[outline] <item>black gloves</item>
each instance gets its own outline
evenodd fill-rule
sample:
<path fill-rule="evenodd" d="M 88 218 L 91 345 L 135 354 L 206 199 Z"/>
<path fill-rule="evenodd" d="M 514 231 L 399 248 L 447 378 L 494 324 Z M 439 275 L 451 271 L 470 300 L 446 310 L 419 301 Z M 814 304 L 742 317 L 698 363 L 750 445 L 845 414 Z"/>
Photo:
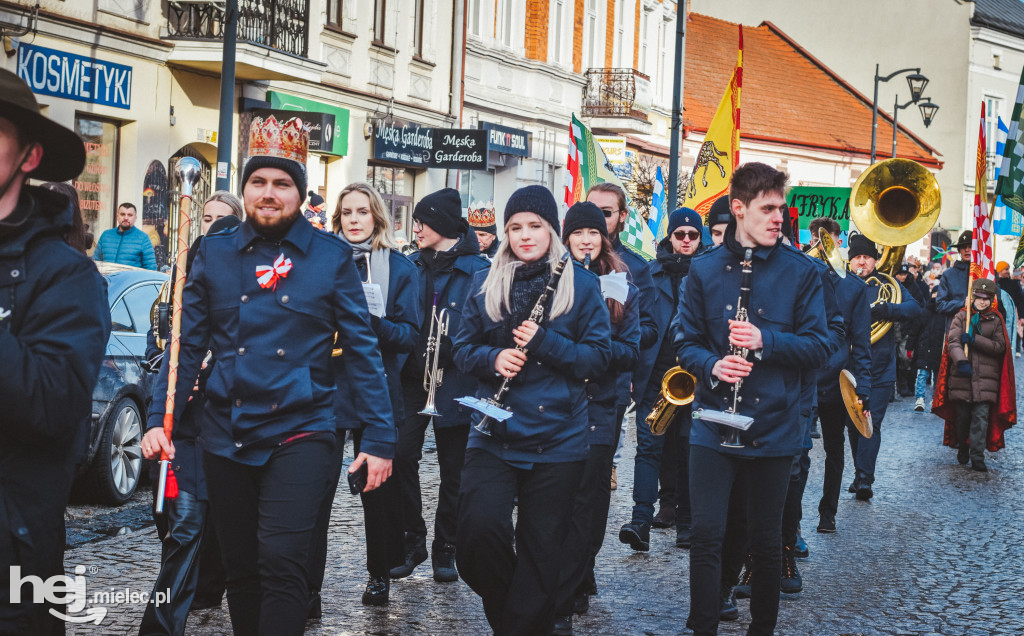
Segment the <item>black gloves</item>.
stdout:
<path fill-rule="evenodd" d="M 974 344 L 973 343 L 975 339 L 973 335 L 968 332 L 963 332 L 960 337 L 960 344 L 964 345 Z"/>
<path fill-rule="evenodd" d="M 865 396 L 858 396 L 858 397 L 862 403 L 861 409 L 864 411 L 870 412 L 870 405 L 869 398 Z"/>
<path fill-rule="evenodd" d="M 885 321 L 890 319 L 890 303 L 883 302 L 871 307 L 871 316 L 872 322 Z"/>
<path fill-rule="evenodd" d="M 966 359 L 957 363 L 955 373 L 957 376 L 966 377 L 971 377 L 973 373 L 972 368 L 970 364 Z"/>

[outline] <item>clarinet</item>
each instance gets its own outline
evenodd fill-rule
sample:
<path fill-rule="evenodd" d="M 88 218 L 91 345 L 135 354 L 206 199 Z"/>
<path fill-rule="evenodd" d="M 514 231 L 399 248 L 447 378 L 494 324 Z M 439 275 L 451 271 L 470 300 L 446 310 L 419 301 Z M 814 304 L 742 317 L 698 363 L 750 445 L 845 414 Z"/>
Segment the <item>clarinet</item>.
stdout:
<path fill-rule="evenodd" d="M 568 250 L 562 257 L 552 273 L 545 288 L 532 309 L 528 319 L 539 325 L 543 319 L 547 300 L 555 291 L 570 256 Z M 487 400 L 493 405 L 503 408 L 503 401 L 510 387 L 511 378 L 506 377 L 493 397 Z M 475 426 L 475 429 L 481 433 L 489 436 L 493 436 L 493 420 L 489 415 L 485 415 Z M 517 344 L 515 350 L 527 353 L 526 347 Z"/>
<path fill-rule="evenodd" d="M 752 272 L 752 249 L 747 248 L 744 253 L 744 258 L 741 264 L 742 268 L 741 273 L 740 292 L 737 304 L 737 308 L 734 320 L 740 322 L 749 322 L 748 307 L 750 300 Z M 730 427 L 725 427 L 725 431 L 721 445 L 726 447 L 739 448 L 744 447 L 740 440 L 740 430 Z M 736 415 L 738 404 L 742 400 L 740 392 L 743 381 L 741 377 L 733 386 L 733 401 L 730 412 Z M 747 359 L 749 354 L 749 349 L 734 345 L 730 345 L 730 354 Z"/>

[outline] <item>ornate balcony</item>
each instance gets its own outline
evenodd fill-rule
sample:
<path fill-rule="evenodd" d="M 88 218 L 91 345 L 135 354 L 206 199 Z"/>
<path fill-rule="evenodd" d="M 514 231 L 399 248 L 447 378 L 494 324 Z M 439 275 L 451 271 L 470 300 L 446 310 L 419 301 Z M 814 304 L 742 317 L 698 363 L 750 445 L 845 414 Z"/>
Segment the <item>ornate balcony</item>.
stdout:
<path fill-rule="evenodd" d="M 652 128 L 646 115 L 651 106 L 651 87 L 649 77 L 632 68 L 599 68 L 586 70 L 585 75 L 586 83 L 583 88 L 582 115 L 592 119 L 591 123 L 592 127 L 615 132 L 626 132 L 649 133 Z"/>
<path fill-rule="evenodd" d="M 238 0 L 237 55 L 236 75 L 241 79 L 282 79 L 294 77 L 317 80 L 323 65 L 307 59 L 309 43 L 309 0 Z M 167 39 L 176 41 L 175 51 L 168 60 L 173 64 L 219 73 L 221 66 L 226 0 L 167 0 Z"/>

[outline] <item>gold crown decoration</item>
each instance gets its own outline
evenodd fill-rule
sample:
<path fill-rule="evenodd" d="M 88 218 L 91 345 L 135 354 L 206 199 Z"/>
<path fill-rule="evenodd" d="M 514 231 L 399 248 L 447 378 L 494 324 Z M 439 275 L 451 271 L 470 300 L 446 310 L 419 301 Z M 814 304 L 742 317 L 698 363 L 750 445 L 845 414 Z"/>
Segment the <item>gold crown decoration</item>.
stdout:
<path fill-rule="evenodd" d="M 481 207 L 477 208 L 470 208 L 468 212 L 468 222 L 471 227 L 485 228 L 496 225 L 494 208 Z"/>
<path fill-rule="evenodd" d="M 281 125 L 274 116 L 270 115 L 265 120 L 259 116 L 254 118 L 250 126 L 249 157 L 255 157 L 260 156 L 290 159 L 305 165 L 307 158 L 309 142 L 309 133 L 300 118 L 293 117 Z"/>

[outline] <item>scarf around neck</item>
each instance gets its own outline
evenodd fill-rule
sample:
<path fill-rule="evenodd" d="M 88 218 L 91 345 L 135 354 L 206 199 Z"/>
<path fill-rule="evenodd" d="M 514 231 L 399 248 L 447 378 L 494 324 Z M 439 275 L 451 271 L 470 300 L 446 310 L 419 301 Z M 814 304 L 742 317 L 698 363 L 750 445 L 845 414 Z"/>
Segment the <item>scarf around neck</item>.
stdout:
<path fill-rule="evenodd" d="M 359 271 L 364 271 L 367 260 L 369 254 L 369 274 L 367 282 L 380 285 L 383 300 L 386 306 L 389 295 L 390 263 L 389 248 L 372 249 L 372 239 L 357 243 L 350 242 L 341 232 L 338 236 L 352 248 L 353 258 Z"/>

